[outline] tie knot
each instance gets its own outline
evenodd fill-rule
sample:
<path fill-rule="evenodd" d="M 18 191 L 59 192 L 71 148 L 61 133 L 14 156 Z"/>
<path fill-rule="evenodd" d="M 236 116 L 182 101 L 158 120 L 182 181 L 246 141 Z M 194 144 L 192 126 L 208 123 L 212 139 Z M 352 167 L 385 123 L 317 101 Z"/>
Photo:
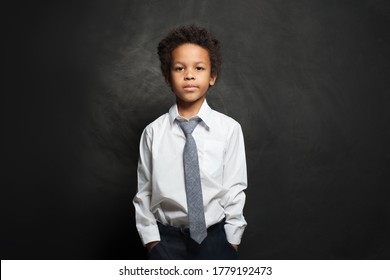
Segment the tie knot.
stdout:
<path fill-rule="evenodd" d="M 185 134 L 188 135 L 188 134 L 192 134 L 193 131 L 199 122 L 199 119 L 191 119 L 193 120 L 185 121 L 180 123 L 180 126 Z"/>

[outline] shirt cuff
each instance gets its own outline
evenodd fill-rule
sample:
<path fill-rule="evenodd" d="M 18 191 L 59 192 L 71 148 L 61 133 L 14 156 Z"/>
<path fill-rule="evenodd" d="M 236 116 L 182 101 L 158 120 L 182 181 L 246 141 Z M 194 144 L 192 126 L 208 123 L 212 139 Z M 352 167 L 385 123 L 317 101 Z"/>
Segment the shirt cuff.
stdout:
<path fill-rule="evenodd" d="M 148 243 L 152 242 L 153 241 L 160 241 L 160 235 L 159 230 L 157 225 L 151 225 L 147 227 L 145 227 L 143 228 L 138 230 L 141 238 L 141 240 L 144 246 Z"/>
<path fill-rule="evenodd" d="M 241 241 L 246 225 L 243 225 L 239 227 L 226 223 L 224 227 L 225 229 L 226 237 L 228 242 L 232 244 L 237 244 L 237 245 L 241 243 Z"/>

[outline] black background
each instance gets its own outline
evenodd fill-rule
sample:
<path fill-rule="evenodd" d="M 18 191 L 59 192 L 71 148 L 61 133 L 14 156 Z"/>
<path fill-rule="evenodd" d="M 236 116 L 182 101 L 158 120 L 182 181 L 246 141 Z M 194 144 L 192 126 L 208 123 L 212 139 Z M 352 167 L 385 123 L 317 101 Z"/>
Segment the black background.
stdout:
<path fill-rule="evenodd" d="M 390 99 L 389 94 L 390 6 L 388 1 L 307 0 L 247 1 L 76 1 L 41 1 L 19 2 L 4 6 L 5 20 L 5 86 L 1 100 L 1 259 L 143 259 L 146 255 L 135 227 L 132 199 L 136 191 L 136 171 L 139 138 L 144 126 L 168 110 L 175 100 L 160 74 L 156 46 L 170 28 L 183 24 L 196 23 L 210 29 L 223 43 L 223 69 L 216 86 L 209 92 L 208 101 L 213 108 L 231 116 L 241 123 L 245 138 L 248 166 L 247 202 L 244 213 L 248 223 L 240 248 L 240 259 L 389 259 L 390 213 Z"/>

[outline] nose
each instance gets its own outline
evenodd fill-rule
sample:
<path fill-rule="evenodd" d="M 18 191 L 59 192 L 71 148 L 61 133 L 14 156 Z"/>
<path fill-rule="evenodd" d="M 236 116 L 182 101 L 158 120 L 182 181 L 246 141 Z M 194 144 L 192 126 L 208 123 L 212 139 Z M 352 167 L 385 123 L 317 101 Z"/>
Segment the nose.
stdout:
<path fill-rule="evenodd" d="M 185 74 L 184 78 L 186 81 L 191 80 L 195 80 L 195 76 L 193 75 L 191 71 L 187 71 Z"/>

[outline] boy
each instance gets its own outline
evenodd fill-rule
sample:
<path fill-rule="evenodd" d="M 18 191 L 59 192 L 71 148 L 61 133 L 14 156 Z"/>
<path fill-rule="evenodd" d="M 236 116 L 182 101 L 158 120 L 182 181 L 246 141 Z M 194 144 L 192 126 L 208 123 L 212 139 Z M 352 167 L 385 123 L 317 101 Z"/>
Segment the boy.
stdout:
<path fill-rule="evenodd" d="M 176 103 L 163 115 L 148 125 L 143 131 L 140 142 L 140 153 L 138 167 L 138 191 L 133 201 L 135 208 L 137 229 L 143 244 L 148 249 L 149 259 L 236 259 L 238 247 L 247 224 L 243 215 L 245 199 L 244 191 L 247 186 L 246 164 L 244 142 L 241 127 L 235 120 L 210 108 L 206 100 L 206 94 L 209 88 L 215 84 L 221 67 L 219 41 L 205 29 L 192 25 L 175 28 L 158 44 L 158 54 L 160 59 L 162 72 L 167 83 L 176 96 Z"/>

